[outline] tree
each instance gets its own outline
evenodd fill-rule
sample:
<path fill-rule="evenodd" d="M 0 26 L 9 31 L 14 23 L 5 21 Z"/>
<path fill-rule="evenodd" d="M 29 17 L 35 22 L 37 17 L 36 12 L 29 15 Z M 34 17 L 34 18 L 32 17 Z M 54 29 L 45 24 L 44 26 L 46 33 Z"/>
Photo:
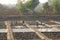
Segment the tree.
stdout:
<path fill-rule="evenodd" d="M 59 0 L 55 0 L 54 3 L 54 7 L 55 13 L 60 14 L 60 4 Z"/>
<path fill-rule="evenodd" d="M 44 10 L 43 10 L 45 14 L 48 14 L 48 11 L 49 7 L 48 2 L 44 3 L 44 7 L 43 5 Z"/>
<path fill-rule="evenodd" d="M 54 9 L 52 5 L 50 6 L 49 7 L 48 2 L 44 3 L 44 7 L 43 5 L 44 11 L 43 9 L 44 13 L 44 14 L 49 15 L 53 15 L 54 13 Z"/>
<path fill-rule="evenodd" d="M 36 7 L 39 2 L 39 0 L 29 0 L 26 2 L 25 3 L 21 2 L 20 3 L 18 7 L 19 11 L 23 13 L 27 13 L 32 10 L 33 13 L 35 7 Z"/>

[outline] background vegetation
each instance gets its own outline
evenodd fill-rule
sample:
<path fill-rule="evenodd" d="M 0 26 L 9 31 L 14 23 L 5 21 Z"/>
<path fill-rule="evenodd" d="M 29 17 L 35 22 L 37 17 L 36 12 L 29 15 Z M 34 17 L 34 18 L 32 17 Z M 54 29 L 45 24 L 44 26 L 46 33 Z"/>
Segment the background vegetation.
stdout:
<path fill-rule="evenodd" d="M 49 5 L 49 3 L 47 2 L 46 3 L 43 3 L 43 6 L 40 5 L 41 3 L 39 2 L 39 0 L 29 0 L 26 2 L 23 0 L 23 2 L 21 1 L 17 4 L 15 6 L 13 5 L 14 7 L 10 7 L 11 5 L 7 6 L 2 4 L 0 4 L 0 15 L 60 15 L 60 1 L 59 0 L 54 0 L 52 5 Z M 39 6 L 38 8 L 37 6 Z M 35 11 L 36 8 L 36 11 Z M 37 12 L 36 11 L 37 11 Z"/>
<path fill-rule="evenodd" d="M 21 1 L 18 7 L 19 12 L 23 14 L 26 14 L 30 15 L 33 14 L 31 15 L 39 14 L 37 13 L 35 13 L 34 8 L 35 10 L 35 6 L 36 8 L 39 3 L 39 0 L 31 0 L 27 1 L 26 3 L 24 3 Z M 46 15 L 51 15 L 60 14 L 60 2 L 58 0 L 54 0 L 53 5 L 49 6 L 48 3 L 49 2 L 47 2 L 43 4 L 43 8 L 42 13 L 39 13 L 41 16 L 41 14 Z"/>

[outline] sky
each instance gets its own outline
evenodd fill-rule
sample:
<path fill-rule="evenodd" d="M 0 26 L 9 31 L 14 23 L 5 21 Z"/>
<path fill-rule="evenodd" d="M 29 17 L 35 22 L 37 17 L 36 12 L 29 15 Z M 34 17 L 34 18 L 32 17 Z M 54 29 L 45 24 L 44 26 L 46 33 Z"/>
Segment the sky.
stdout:
<path fill-rule="evenodd" d="M 5 5 L 12 4 L 16 4 L 17 2 L 17 0 L 0 0 L 1 5 L 2 4 L 7 4 Z"/>
<path fill-rule="evenodd" d="M 9 5 L 10 4 L 16 4 L 17 2 L 17 0 L 0 0 L 0 3 L 3 4 Z M 46 0 L 38 0 L 41 2 L 39 3 L 44 3 L 48 1 Z"/>
<path fill-rule="evenodd" d="M 48 0 L 39 0 L 41 4 L 42 3 L 48 2 Z"/>

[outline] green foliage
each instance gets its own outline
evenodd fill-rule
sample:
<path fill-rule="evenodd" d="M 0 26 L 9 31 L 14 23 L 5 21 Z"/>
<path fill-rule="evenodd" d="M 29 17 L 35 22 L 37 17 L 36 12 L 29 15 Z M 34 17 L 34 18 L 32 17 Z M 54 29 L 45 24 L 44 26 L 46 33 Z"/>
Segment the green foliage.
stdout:
<path fill-rule="evenodd" d="M 44 14 L 48 14 L 48 10 L 49 6 L 47 1 L 46 4 L 45 2 L 43 8 L 44 8 L 43 12 L 44 10 Z"/>
<path fill-rule="evenodd" d="M 24 4 L 22 2 L 18 5 L 18 9 L 21 13 L 22 12 L 26 11 Z M 24 9 L 24 10 L 23 11 L 23 9 Z"/>
<path fill-rule="evenodd" d="M 60 4 L 58 0 L 55 0 L 54 4 L 55 12 L 56 13 L 60 13 Z"/>
<path fill-rule="evenodd" d="M 49 7 L 48 2 L 44 3 L 44 7 L 43 5 L 44 10 L 44 14 L 48 15 L 52 15 L 55 14 L 55 7 L 57 6 L 53 7 L 53 6 L 57 4 L 55 4 L 50 6 Z"/>
<path fill-rule="evenodd" d="M 45 8 L 43 9 L 48 9 L 49 5 L 48 6 L 48 2 L 46 2 L 43 7 Z"/>
<path fill-rule="evenodd" d="M 23 13 L 26 13 L 31 10 L 35 10 L 34 9 L 37 5 L 39 2 L 38 0 L 31 0 L 27 1 L 27 2 L 23 4 L 23 2 L 21 2 L 18 6 L 18 10 Z"/>

